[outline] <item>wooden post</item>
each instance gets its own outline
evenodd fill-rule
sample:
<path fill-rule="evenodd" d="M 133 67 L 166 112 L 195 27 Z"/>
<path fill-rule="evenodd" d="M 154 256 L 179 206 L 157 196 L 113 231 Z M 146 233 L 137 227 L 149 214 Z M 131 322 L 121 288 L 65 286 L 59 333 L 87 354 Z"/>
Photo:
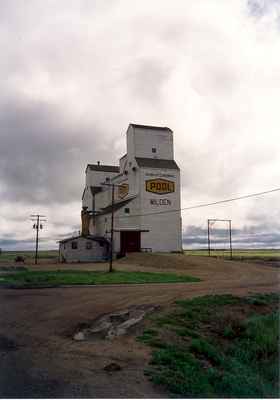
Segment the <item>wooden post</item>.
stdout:
<path fill-rule="evenodd" d="M 208 255 L 210 258 L 210 221 L 208 218 L 207 222 L 208 220 Z"/>
<path fill-rule="evenodd" d="M 113 270 L 113 265 L 112 267 L 113 261 L 113 250 L 114 232 L 114 190 L 115 186 L 116 185 L 112 184 L 112 205 L 111 222 L 111 240 L 110 255 L 110 259 L 109 272 L 112 272 Z"/>

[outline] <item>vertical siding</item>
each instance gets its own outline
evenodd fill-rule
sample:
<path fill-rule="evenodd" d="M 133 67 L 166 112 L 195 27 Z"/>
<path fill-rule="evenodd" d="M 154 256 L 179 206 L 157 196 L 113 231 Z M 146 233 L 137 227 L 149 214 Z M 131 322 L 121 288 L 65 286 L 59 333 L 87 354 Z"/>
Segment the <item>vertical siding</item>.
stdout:
<path fill-rule="evenodd" d="M 70 240 L 65 243 L 60 243 L 60 260 L 63 261 L 63 257 L 67 262 L 85 262 L 100 261 L 105 259 L 107 255 L 107 249 L 106 245 L 100 247 L 100 242 L 92 240 L 87 240 L 89 239 L 81 237 L 77 239 Z M 77 242 L 79 248 L 75 249 L 72 249 L 72 242 Z M 86 249 L 86 243 L 88 242 L 92 243 L 92 249 Z"/>

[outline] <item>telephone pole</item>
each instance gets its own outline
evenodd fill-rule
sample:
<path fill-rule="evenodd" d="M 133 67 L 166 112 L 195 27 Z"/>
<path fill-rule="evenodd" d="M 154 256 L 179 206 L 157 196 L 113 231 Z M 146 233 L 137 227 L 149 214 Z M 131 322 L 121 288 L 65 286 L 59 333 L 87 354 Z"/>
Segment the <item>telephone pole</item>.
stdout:
<path fill-rule="evenodd" d="M 115 197 L 115 187 L 120 187 L 124 186 L 121 184 L 107 183 L 103 183 L 101 184 L 105 186 L 109 186 L 112 188 L 111 197 L 111 209 L 112 207 L 111 216 L 111 222 L 110 241 L 111 241 L 110 248 L 110 255 L 109 268 L 109 272 L 113 272 L 113 253 L 114 233 L 114 217 Z"/>
<path fill-rule="evenodd" d="M 38 214 L 35 215 L 31 215 L 31 221 L 32 221 L 36 222 L 33 225 L 33 229 L 36 229 L 36 239 L 35 256 L 35 264 L 37 264 L 38 260 L 38 249 L 39 233 L 39 229 L 43 229 L 42 221 L 43 222 L 47 221 L 45 220 L 47 219 L 41 219 L 46 217 L 45 216 Z"/>

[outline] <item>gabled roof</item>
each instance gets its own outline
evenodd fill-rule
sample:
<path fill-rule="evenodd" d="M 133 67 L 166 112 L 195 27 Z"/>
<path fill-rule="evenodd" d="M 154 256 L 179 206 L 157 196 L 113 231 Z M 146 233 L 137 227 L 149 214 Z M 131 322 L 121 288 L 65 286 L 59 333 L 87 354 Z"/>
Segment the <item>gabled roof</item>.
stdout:
<path fill-rule="evenodd" d="M 179 170 L 179 168 L 177 164 L 174 160 L 158 159 L 154 158 L 145 158 L 135 157 L 136 161 L 139 167 L 155 168 L 162 169 L 175 169 Z"/>
<path fill-rule="evenodd" d="M 101 172 L 110 172 L 119 173 L 119 166 L 106 165 L 98 164 L 88 164 L 86 170 L 89 168 L 91 170 Z"/>
<path fill-rule="evenodd" d="M 108 239 L 104 238 L 106 237 L 99 236 L 95 236 L 91 235 L 85 236 L 80 235 L 78 236 L 67 238 L 63 240 L 59 241 L 59 243 L 65 243 L 72 240 L 76 240 L 82 238 L 89 240 L 101 242 L 108 242 Z"/>
<path fill-rule="evenodd" d="M 128 125 L 134 127 L 132 128 L 137 128 L 153 130 L 167 130 L 171 132 L 173 131 L 170 128 L 166 127 L 153 126 L 145 125 L 131 123 Z"/>

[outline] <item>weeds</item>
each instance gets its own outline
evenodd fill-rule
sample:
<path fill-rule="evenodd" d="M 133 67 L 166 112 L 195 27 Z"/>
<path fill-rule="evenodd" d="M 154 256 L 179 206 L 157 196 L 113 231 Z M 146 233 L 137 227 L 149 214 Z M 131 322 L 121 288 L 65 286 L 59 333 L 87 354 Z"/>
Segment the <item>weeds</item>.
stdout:
<path fill-rule="evenodd" d="M 235 297 L 230 295 L 214 296 L 205 296 L 188 300 L 178 301 L 175 309 L 149 321 L 153 327 L 143 332 L 142 341 L 157 349 L 153 353 L 151 363 L 147 373 L 153 382 L 165 386 L 170 392 L 183 397 L 279 397 L 279 295 L 271 294 L 253 295 L 246 298 Z M 243 307 L 244 315 L 243 320 L 228 322 L 227 309 L 232 311 Z M 256 312 L 256 305 L 262 311 L 261 315 Z M 271 310 L 263 315 L 266 306 Z"/>

